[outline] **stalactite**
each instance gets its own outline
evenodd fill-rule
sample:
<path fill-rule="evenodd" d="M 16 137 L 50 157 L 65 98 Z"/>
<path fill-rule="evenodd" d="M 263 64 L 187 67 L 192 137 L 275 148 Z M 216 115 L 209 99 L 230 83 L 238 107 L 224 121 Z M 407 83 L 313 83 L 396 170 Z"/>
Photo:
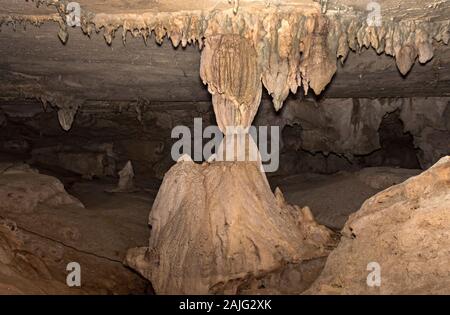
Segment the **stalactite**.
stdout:
<path fill-rule="evenodd" d="M 53 92 L 45 91 L 42 87 L 38 86 L 37 88 L 31 91 L 22 91 L 24 96 L 29 97 L 35 98 L 41 101 L 45 110 L 47 109 L 49 104 L 57 110 L 57 118 L 63 130 L 68 131 L 71 129 L 74 119 L 77 113 L 79 108 L 81 107 L 85 100 L 77 97 L 72 97 L 59 92 Z"/>
<path fill-rule="evenodd" d="M 208 38 L 202 54 L 200 74 L 204 83 L 208 85 L 208 90 L 213 96 L 213 102 L 214 108 L 220 129 L 224 132 L 227 126 L 235 126 L 248 127 L 253 119 L 259 106 L 262 91 L 261 76 L 257 62 L 256 50 L 245 40 L 237 35 L 219 35 Z"/>
<path fill-rule="evenodd" d="M 149 37 L 154 36 L 156 42 L 161 44 L 166 36 L 170 39 L 175 47 L 198 43 L 199 48 L 203 48 L 205 39 L 216 36 L 239 36 L 245 38 L 256 51 L 257 72 L 261 74 L 261 80 L 273 99 L 274 107 L 278 110 L 290 92 L 295 93 L 301 85 L 306 94 L 310 87 L 316 94 L 320 94 L 331 80 L 336 70 L 336 58 L 344 62 L 350 50 L 358 51 L 365 47 L 372 47 L 378 52 L 393 56 L 401 73 L 407 74 L 417 59 L 423 64 L 433 57 L 433 40 L 447 45 L 450 37 L 450 21 L 403 20 L 397 21 L 383 20 L 381 26 L 372 26 L 367 24 L 365 12 L 355 12 L 346 15 L 339 10 L 329 10 L 326 0 L 313 6 L 273 6 L 269 3 L 263 8 L 254 11 L 251 7 L 239 6 L 239 2 L 233 0 L 233 9 L 205 11 L 154 12 L 117 14 L 95 13 L 83 10 L 81 18 L 81 29 L 89 36 L 93 31 L 102 32 L 107 43 L 111 44 L 118 29 L 122 27 L 122 39 L 124 43 L 129 32 L 133 37 L 142 36 L 146 42 Z M 58 13 L 51 19 L 63 24 L 66 1 L 39 0 L 37 4 L 44 4 L 56 7 Z M 0 23 L 31 22 L 38 23 L 42 22 L 36 17 L 9 16 L 0 18 Z M 59 38 L 65 43 L 68 39 L 67 31 L 64 24 L 60 26 Z M 326 13 L 322 12 L 327 7 Z"/>
<path fill-rule="evenodd" d="M 62 108 L 58 110 L 58 119 L 62 128 L 66 131 L 70 130 L 75 116 L 76 115 L 77 109 L 71 108 Z"/>

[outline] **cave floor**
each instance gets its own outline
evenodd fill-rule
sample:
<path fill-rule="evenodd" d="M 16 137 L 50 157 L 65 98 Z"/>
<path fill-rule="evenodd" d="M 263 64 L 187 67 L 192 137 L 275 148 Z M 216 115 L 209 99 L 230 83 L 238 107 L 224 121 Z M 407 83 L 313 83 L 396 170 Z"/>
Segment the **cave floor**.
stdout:
<path fill-rule="evenodd" d="M 98 182 L 83 181 L 75 184 L 67 191 L 80 200 L 86 208 L 79 218 L 72 218 L 73 222 L 80 226 L 86 223 L 81 221 L 87 221 L 91 227 L 88 232 L 91 234 L 92 242 L 86 242 L 86 246 L 90 247 L 89 249 L 95 252 L 120 261 L 124 259 L 127 250 L 131 247 L 147 245 L 150 229 L 147 223 L 149 211 L 154 198 L 153 194 L 146 192 L 124 193 L 109 193 L 105 191 L 115 188 L 114 184 L 106 183 L 102 181 Z"/>
<path fill-rule="evenodd" d="M 44 201 L 39 203 L 33 211 L 10 211 L 0 210 L 0 218 L 13 223 L 21 234 L 17 237 L 21 244 L 17 251 L 30 253 L 32 260 L 27 259 L 33 268 L 39 259 L 48 269 L 49 283 L 36 283 L 36 288 L 29 292 L 30 283 L 15 279 L 14 284 L 22 283 L 22 287 L 15 287 L 12 292 L 43 294 L 145 294 L 153 291 L 146 280 L 122 264 L 127 250 L 132 247 L 147 245 L 150 229 L 147 223 L 149 211 L 156 191 L 151 189 L 130 193 L 111 193 L 107 192 L 115 187 L 115 179 L 101 179 L 88 180 L 39 168 L 40 173 L 58 178 L 64 185 L 69 194 L 82 202 L 84 209 L 70 204 L 60 204 L 50 205 Z M 77 262 L 81 265 L 82 283 L 81 289 L 65 287 L 66 266 L 70 262 Z M 5 277 L 11 271 L 5 272 L 0 263 L 0 283 L 9 282 Z M 38 187 L 38 183 L 32 182 L 29 187 Z M 64 285 L 54 285 L 53 280 Z M 11 289 L 10 285 L 4 293 L 8 293 Z M 38 272 L 40 276 L 48 271 Z"/>
<path fill-rule="evenodd" d="M 152 292 L 148 282 L 122 264 L 128 248 L 147 246 L 150 232 L 150 228 L 147 223 L 150 209 L 161 182 L 156 180 L 137 181 L 138 191 L 131 193 L 113 193 L 107 192 L 116 187 L 117 179 L 109 178 L 89 180 L 76 176 L 39 168 L 40 173 L 58 178 L 64 185 L 67 192 L 81 201 L 85 208 L 78 208 L 70 206 L 44 207 L 25 215 L 19 212 L 0 213 L 1 217 L 14 221 L 19 229 L 28 234 L 28 244 L 33 243 L 34 238 L 38 238 L 46 244 L 41 251 L 40 256 L 49 267 L 59 269 L 53 272 L 58 282 L 64 282 L 65 271 L 64 266 L 69 261 L 82 261 L 86 269 L 83 280 L 87 282 L 87 290 L 80 293 L 99 293 L 142 294 Z M 356 172 L 340 172 L 331 175 L 315 174 L 302 174 L 287 176 L 269 176 L 269 181 L 273 189 L 279 186 L 289 203 L 310 207 L 317 221 L 336 231 L 341 229 L 350 214 L 357 211 L 365 200 L 380 191 L 392 185 L 397 184 L 421 171 L 384 167 L 364 169 Z M 50 251 L 56 244 L 64 253 L 61 258 L 49 264 L 46 250 Z M 103 271 L 99 276 L 97 269 L 101 264 Z M 33 252 L 33 246 L 28 246 L 27 250 Z M 54 292 L 45 289 L 43 293 Z M 0 283 L 2 278 L 0 269 Z"/>
<path fill-rule="evenodd" d="M 311 210 L 318 222 L 336 231 L 341 230 L 350 215 L 358 210 L 362 206 L 363 202 L 380 191 L 385 189 L 393 185 L 398 184 L 410 177 L 419 174 L 422 170 L 385 167 L 372 167 L 353 172 L 340 172 L 333 174 L 321 174 L 307 173 L 269 179 L 273 189 L 278 186 L 284 194 L 285 198 L 289 203 L 301 206 L 308 206 Z"/>

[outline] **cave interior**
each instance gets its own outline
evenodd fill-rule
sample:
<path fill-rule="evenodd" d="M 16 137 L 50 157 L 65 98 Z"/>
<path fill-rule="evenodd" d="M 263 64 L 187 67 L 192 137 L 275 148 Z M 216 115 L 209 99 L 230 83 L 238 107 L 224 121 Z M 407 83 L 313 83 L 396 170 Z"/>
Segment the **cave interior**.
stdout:
<path fill-rule="evenodd" d="M 450 293 L 450 235 L 450 89 L 450 1 L 276 0 L 128 1 L 0 0 L 0 294 L 318 294 L 369 294 Z M 179 139 L 172 135 L 177 125 L 195 130 L 195 119 L 201 119 L 202 127 L 231 125 L 276 126 L 279 131 L 277 143 L 267 143 L 278 163 L 276 169 L 262 174 L 252 163 L 210 161 L 208 156 L 173 158 L 172 148 Z M 375 261 L 383 267 L 383 285 L 366 285 L 367 264 Z M 68 285 L 69 262 L 77 262 L 83 271 L 82 285 Z M 373 25 L 367 15 L 378 14 Z M 413 273 L 418 281 L 412 283 L 409 274 Z"/>

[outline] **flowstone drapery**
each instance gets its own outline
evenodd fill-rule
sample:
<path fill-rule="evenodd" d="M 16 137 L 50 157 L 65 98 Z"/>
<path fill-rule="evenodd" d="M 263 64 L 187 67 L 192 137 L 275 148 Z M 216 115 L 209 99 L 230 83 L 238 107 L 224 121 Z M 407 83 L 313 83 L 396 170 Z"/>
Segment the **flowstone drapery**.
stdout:
<path fill-rule="evenodd" d="M 303 261 L 326 256 L 331 239 L 331 232 L 315 222 L 309 209 L 286 204 L 281 192 L 272 193 L 265 175 L 261 170 L 259 161 L 216 161 L 199 164 L 184 159 L 171 168 L 165 177 L 152 208 L 149 219 L 152 229 L 149 247 L 130 249 L 125 262 L 151 281 L 156 292 L 163 294 L 239 293 L 245 284 L 279 270 L 288 264 L 297 264 Z M 255 49 L 250 43 L 237 35 L 218 35 L 207 39 L 202 54 L 201 75 L 213 97 L 214 110 L 220 129 L 229 137 L 226 126 L 246 128 L 250 126 L 259 105 L 261 96 L 261 73 L 257 65 Z"/>

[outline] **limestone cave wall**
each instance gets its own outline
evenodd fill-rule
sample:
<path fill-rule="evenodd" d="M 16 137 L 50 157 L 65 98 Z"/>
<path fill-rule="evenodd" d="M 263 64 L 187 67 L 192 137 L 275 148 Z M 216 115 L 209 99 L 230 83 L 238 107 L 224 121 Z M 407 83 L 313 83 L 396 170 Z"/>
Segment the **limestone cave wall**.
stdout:
<path fill-rule="evenodd" d="M 344 170 L 357 170 L 363 167 L 376 166 L 387 166 L 425 169 L 450 152 L 450 97 L 361 99 L 357 98 L 329 98 L 319 99 L 290 97 L 279 112 L 274 111 L 270 99 L 264 98 L 255 120 L 255 125 L 272 125 L 280 127 L 280 169 L 269 176 L 308 172 L 329 174 Z M 115 176 L 128 160 L 132 161 L 137 178 L 155 177 L 161 179 L 165 172 L 175 163 L 170 155 L 172 145 L 177 139 L 171 139 L 172 128 L 178 125 L 185 125 L 193 130 L 194 118 L 202 118 L 203 127 L 216 124 L 210 102 L 166 102 L 162 103 L 136 102 L 88 102 L 77 111 L 71 131 L 63 131 L 58 119 L 57 112 L 50 107 L 45 108 L 38 102 L 30 100 L 12 104 L 1 104 L 0 109 L 0 150 L 3 155 L 14 155 L 38 165 L 72 173 L 88 178 L 96 177 Z"/>

